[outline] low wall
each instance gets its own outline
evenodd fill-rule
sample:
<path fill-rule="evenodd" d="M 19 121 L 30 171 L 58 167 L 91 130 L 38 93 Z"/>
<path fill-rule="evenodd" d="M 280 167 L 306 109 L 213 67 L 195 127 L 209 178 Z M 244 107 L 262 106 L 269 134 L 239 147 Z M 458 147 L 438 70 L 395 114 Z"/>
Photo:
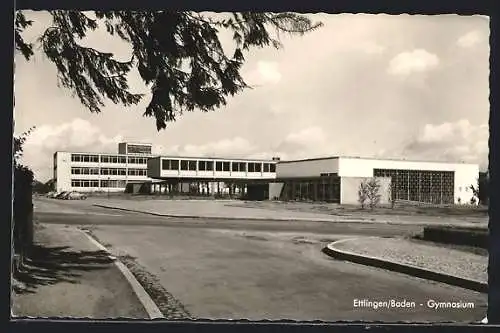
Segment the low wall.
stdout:
<path fill-rule="evenodd" d="M 482 248 L 484 249 L 488 249 L 488 229 L 474 228 L 429 227 L 425 227 L 422 237 L 424 240 L 448 244 L 462 245 Z"/>

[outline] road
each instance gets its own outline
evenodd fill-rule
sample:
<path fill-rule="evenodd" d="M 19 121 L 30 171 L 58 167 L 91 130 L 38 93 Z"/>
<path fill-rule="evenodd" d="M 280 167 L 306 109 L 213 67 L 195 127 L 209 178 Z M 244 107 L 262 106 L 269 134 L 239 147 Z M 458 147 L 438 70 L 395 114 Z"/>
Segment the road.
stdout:
<path fill-rule="evenodd" d="M 417 321 L 433 322 L 442 321 L 468 322 L 481 320 L 486 311 L 487 295 L 378 269 L 331 259 L 320 251 L 330 241 L 354 235 L 367 235 L 388 236 L 409 234 L 417 231 L 416 227 L 404 226 L 344 223 L 209 220 L 161 218 L 149 215 L 108 210 L 81 203 L 42 200 L 35 203 L 35 215 L 38 222 L 84 225 L 91 228 L 100 241 L 117 253 L 131 256 L 150 273 L 197 318 L 218 319 L 249 319 L 253 320 L 272 319 L 312 320 Z M 415 308 L 357 308 L 353 306 L 355 299 L 375 301 L 402 300 L 415 303 Z M 475 309 L 431 309 L 426 306 L 428 300 L 473 302 Z"/>

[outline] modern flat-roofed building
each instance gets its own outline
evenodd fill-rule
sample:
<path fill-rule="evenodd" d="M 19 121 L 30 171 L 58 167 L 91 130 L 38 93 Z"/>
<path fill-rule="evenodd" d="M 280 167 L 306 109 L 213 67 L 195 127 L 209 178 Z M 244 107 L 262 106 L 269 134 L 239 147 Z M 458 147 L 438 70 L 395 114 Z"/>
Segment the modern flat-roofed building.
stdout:
<path fill-rule="evenodd" d="M 253 198 L 266 199 L 269 197 L 268 191 L 270 182 L 276 180 L 276 166 L 279 160 L 235 159 L 216 157 L 218 158 L 202 157 L 157 156 L 148 160 L 148 177 L 158 180 L 162 180 L 166 186 L 165 192 L 185 192 L 189 191 L 188 186 L 195 186 L 195 192 L 209 195 L 216 194 L 233 194 L 244 193 Z"/>
<path fill-rule="evenodd" d="M 193 193 L 212 195 L 217 193 L 222 194 L 237 194 L 248 193 L 252 195 L 258 192 L 258 199 L 268 198 L 268 185 L 270 181 L 276 178 L 276 160 L 259 160 L 193 157 L 168 157 L 152 156 L 152 144 L 131 143 L 125 142 L 118 145 L 118 154 L 102 153 L 64 152 L 59 151 L 54 154 L 53 163 L 54 176 L 57 191 L 102 192 L 124 192 L 128 185 L 132 184 L 132 192 L 140 191 L 142 185 L 147 185 L 146 191 L 165 193 Z"/>
<path fill-rule="evenodd" d="M 151 144 L 133 144 L 133 150 L 130 149 L 131 145 L 127 143 L 119 143 L 119 154 L 102 153 L 68 152 L 59 151 L 54 153 L 53 160 L 53 171 L 56 184 L 56 191 L 60 192 L 64 191 L 97 192 L 101 191 L 108 192 L 117 192 L 124 191 L 128 183 L 141 183 L 152 180 L 147 177 L 147 159 L 151 157 Z"/>
<path fill-rule="evenodd" d="M 392 199 L 437 204 L 470 204 L 474 194 L 469 186 L 478 184 L 479 168 L 477 164 L 434 162 L 368 158 L 341 156 L 285 161 L 275 158 L 268 160 L 207 157 L 152 156 L 152 144 L 128 143 L 119 143 L 119 154 L 95 153 L 57 152 L 54 155 L 54 175 L 57 191 L 104 192 L 118 192 L 132 188 L 131 192 L 141 191 L 171 194 L 176 193 L 186 193 L 206 195 L 229 194 L 245 194 L 248 199 L 263 200 L 267 199 L 321 201 L 345 204 L 358 204 L 358 192 L 361 183 L 373 178 L 377 179 L 380 186 L 379 192 L 382 204 L 387 203 Z"/>
<path fill-rule="evenodd" d="M 390 199 L 403 200 L 439 204 L 461 204 L 470 203 L 473 195 L 470 185 L 476 185 L 479 172 L 478 164 L 432 162 L 350 157 L 338 156 L 290 161 L 281 161 L 277 166 L 277 182 L 270 187 L 270 197 L 278 198 L 282 200 L 306 200 L 335 202 L 345 204 L 358 204 L 358 190 L 361 182 L 373 178 L 378 179 L 380 185 L 381 203 L 388 203 Z"/>

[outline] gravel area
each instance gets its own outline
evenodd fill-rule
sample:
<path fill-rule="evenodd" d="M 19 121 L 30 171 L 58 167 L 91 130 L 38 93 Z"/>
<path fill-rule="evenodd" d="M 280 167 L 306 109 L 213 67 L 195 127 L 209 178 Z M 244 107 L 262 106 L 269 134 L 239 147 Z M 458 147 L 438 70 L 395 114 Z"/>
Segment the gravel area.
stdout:
<path fill-rule="evenodd" d="M 488 257 L 484 255 L 476 254 L 447 247 L 441 247 L 425 244 L 421 244 L 407 239 L 395 238 L 366 238 L 339 243 L 335 248 L 360 254 L 416 266 L 457 276 L 480 281 L 487 282 L 487 275 Z"/>

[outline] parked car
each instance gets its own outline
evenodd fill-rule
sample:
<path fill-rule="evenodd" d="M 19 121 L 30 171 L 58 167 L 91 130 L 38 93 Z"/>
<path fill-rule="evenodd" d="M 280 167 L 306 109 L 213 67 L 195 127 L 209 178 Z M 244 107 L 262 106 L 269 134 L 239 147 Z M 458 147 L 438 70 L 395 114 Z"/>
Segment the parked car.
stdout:
<path fill-rule="evenodd" d="M 54 197 L 58 199 L 63 199 L 68 193 L 67 191 L 64 191 L 59 193 Z"/>
<path fill-rule="evenodd" d="M 56 192 L 52 191 L 54 192 L 49 192 L 46 196 L 49 198 L 54 198 L 57 194 L 57 192 Z"/>
<path fill-rule="evenodd" d="M 70 200 L 85 200 L 86 198 L 87 197 L 83 194 L 78 192 L 70 192 L 65 198 L 65 199 Z"/>

